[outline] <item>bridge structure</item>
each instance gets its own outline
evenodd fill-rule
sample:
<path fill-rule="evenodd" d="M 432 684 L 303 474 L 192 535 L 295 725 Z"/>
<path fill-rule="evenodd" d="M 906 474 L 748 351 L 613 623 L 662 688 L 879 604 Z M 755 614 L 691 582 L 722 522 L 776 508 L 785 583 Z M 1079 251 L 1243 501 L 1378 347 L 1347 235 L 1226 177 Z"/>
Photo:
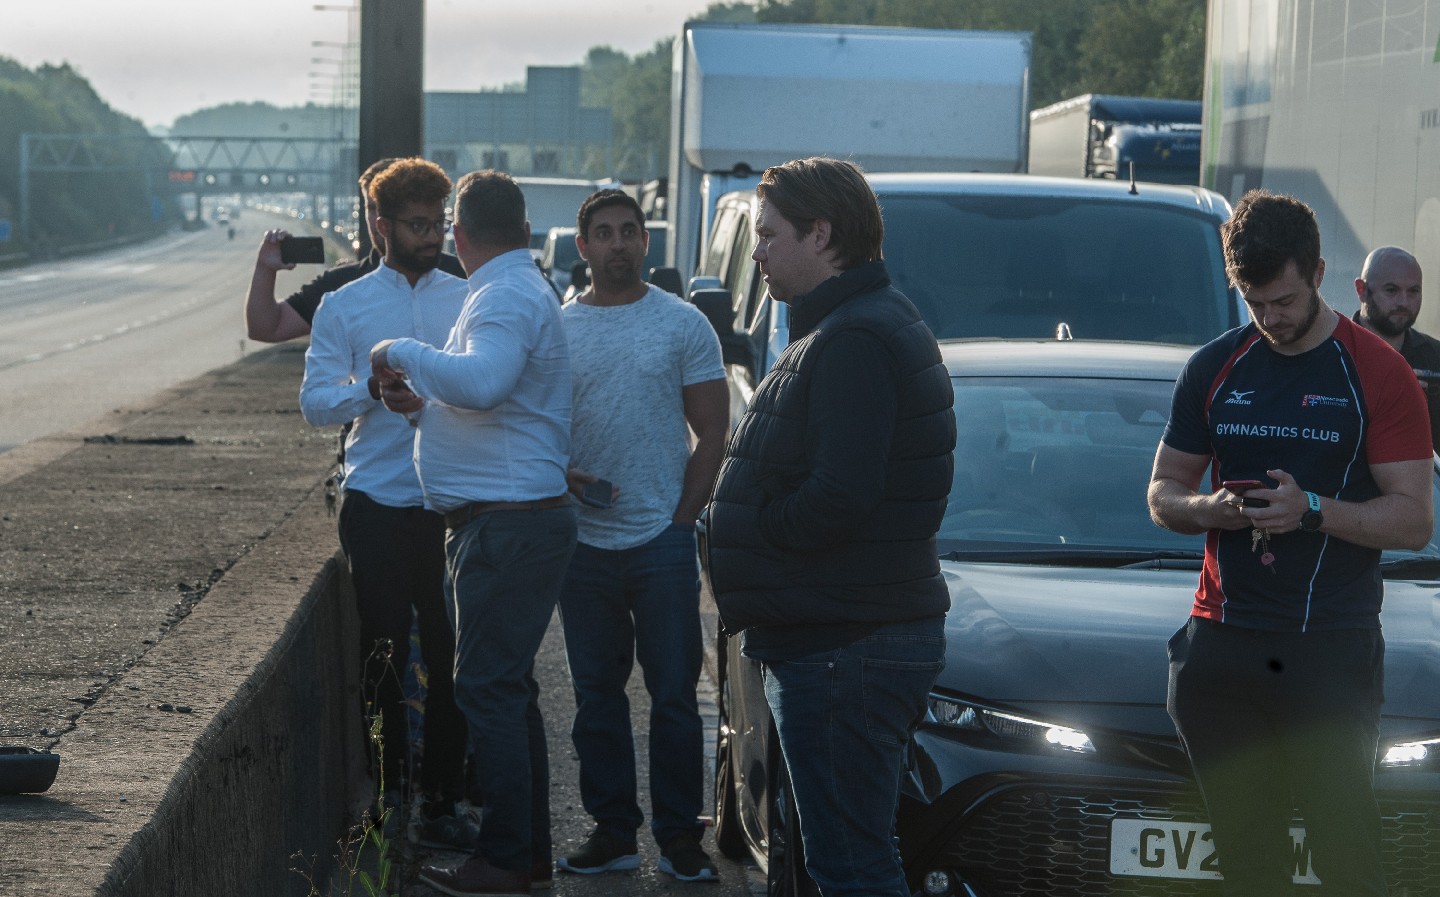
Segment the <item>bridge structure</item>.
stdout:
<path fill-rule="evenodd" d="M 346 213 L 358 171 L 356 141 L 335 138 L 203 136 L 169 137 L 50 133 L 24 133 L 20 135 L 18 206 L 18 231 L 23 240 L 32 236 L 33 174 L 143 172 L 152 204 L 152 214 L 160 215 L 163 201 L 193 193 L 197 216 L 202 195 L 238 193 L 309 193 L 317 209 L 323 197 L 330 218 L 337 217 L 337 197 L 344 197 Z"/>

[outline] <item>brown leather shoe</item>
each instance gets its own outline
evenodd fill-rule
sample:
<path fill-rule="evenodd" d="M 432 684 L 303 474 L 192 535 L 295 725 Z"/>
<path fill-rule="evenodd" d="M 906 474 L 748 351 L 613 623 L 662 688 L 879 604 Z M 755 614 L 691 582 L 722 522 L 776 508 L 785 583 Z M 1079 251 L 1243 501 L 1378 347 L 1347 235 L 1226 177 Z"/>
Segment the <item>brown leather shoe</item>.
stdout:
<path fill-rule="evenodd" d="M 530 886 L 532 890 L 544 888 L 551 888 L 553 884 L 554 865 L 552 860 L 538 861 L 532 866 Z"/>
<path fill-rule="evenodd" d="M 433 866 L 422 867 L 419 877 L 420 881 L 445 894 L 455 897 L 471 897 L 478 894 L 487 897 L 530 897 L 530 876 L 528 872 L 500 869 L 490 864 L 488 860 L 480 856 L 473 856 L 454 870 Z"/>

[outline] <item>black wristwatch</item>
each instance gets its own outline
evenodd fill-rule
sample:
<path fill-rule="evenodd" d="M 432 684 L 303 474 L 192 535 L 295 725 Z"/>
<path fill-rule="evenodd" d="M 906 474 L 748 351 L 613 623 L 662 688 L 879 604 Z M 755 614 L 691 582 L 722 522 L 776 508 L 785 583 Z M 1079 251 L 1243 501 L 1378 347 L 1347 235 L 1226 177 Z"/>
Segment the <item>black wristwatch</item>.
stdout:
<path fill-rule="evenodd" d="M 1319 497 L 1314 492 L 1305 492 L 1309 507 L 1302 515 L 1299 522 L 1299 529 L 1304 532 L 1312 533 L 1317 532 L 1321 529 L 1324 519 L 1320 509 Z"/>

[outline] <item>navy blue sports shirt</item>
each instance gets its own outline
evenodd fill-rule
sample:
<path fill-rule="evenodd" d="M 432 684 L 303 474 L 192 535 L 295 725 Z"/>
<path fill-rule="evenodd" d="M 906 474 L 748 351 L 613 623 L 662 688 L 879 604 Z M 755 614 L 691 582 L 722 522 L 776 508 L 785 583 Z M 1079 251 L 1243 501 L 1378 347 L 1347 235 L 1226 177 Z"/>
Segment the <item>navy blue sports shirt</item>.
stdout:
<path fill-rule="evenodd" d="M 1256 479 L 1275 487 L 1265 470 L 1284 469 L 1302 489 L 1334 499 L 1361 502 L 1380 495 L 1369 465 L 1430 458 L 1432 450 L 1425 397 L 1409 364 L 1384 340 L 1341 315 L 1333 335 L 1312 350 L 1292 357 L 1274 351 L 1252 323 L 1229 331 L 1196 351 L 1178 379 L 1163 443 L 1183 453 L 1211 455 L 1212 488 L 1227 480 Z M 1261 551 L 1252 549 L 1252 529 L 1231 531 L 1211 530 L 1207 533 L 1204 565 L 1192 614 L 1247 628 L 1292 631 L 1378 628 L 1382 591 L 1378 552 L 1322 533 L 1289 532 L 1270 537 L 1274 573 L 1261 562 Z"/>

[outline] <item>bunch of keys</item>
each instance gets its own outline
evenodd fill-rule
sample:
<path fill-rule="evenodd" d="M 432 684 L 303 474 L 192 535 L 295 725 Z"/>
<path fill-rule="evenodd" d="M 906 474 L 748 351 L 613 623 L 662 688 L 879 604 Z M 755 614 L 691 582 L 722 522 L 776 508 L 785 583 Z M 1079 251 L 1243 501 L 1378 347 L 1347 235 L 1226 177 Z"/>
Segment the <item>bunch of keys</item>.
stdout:
<path fill-rule="evenodd" d="M 1268 567 L 1273 574 L 1275 570 L 1274 566 L 1275 556 L 1269 549 L 1270 536 L 1268 529 L 1256 528 L 1252 530 L 1252 553 L 1258 549 L 1263 549 L 1259 559 L 1262 565 Z"/>

